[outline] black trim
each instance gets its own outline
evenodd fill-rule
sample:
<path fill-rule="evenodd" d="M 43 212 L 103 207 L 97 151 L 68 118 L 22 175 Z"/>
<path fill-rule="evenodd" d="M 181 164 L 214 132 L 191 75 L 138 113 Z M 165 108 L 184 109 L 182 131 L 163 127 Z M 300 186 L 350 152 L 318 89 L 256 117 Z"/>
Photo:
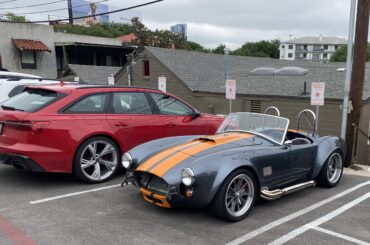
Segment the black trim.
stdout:
<path fill-rule="evenodd" d="M 108 107 L 110 103 L 111 97 L 112 97 L 110 92 L 94 92 L 96 93 L 92 93 L 86 94 L 80 97 L 76 100 L 63 107 L 63 108 L 58 111 L 58 113 L 63 114 L 87 114 L 85 115 L 92 114 L 107 114 L 108 110 Z M 67 110 L 87 97 L 95 95 L 99 95 L 100 94 L 106 94 L 107 97 L 105 103 L 104 108 L 102 112 L 80 112 L 76 111 L 74 112 L 67 112 Z"/>
<path fill-rule="evenodd" d="M 0 154 L 0 164 L 11 165 L 17 168 L 22 169 L 27 171 L 40 172 L 46 172 L 42 167 L 30 158 L 26 156 L 14 154 Z"/>

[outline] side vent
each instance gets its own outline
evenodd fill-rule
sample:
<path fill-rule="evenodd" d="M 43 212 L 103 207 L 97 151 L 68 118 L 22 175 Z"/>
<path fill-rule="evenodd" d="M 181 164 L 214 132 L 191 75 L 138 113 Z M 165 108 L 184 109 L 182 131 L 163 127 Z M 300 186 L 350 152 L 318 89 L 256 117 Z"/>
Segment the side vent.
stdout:
<path fill-rule="evenodd" d="M 261 113 L 261 101 L 259 100 L 251 100 L 250 103 L 250 111 L 256 113 Z"/>

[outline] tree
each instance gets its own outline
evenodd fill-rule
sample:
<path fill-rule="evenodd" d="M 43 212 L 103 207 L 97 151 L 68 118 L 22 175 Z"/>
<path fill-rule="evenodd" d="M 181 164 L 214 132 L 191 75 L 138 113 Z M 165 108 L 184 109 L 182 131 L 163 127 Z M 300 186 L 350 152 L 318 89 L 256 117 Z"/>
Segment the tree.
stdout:
<path fill-rule="evenodd" d="M 224 52 L 226 47 L 227 46 L 223 44 L 219 44 L 216 48 L 211 50 L 212 53 L 217 54 L 224 54 Z"/>
<path fill-rule="evenodd" d="M 330 58 L 330 61 L 333 62 L 346 62 L 347 54 L 347 45 L 344 45 L 342 46 L 336 50 Z M 368 45 L 367 54 L 367 61 L 370 61 L 370 44 Z"/>
<path fill-rule="evenodd" d="M 267 41 L 263 40 L 258 42 L 248 42 L 243 45 L 238 49 L 237 49 L 231 53 L 234 55 L 244 56 L 263 57 L 268 57 L 276 59 L 280 58 L 279 57 L 279 49 L 280 41 L 276 39 L 276 40 Z"/>
<path fill-rule="evenodd" d="M 25 22 L 29 21 L 24 17 L 26 16 L 19 16 L 13 13 L 9 12 L 5 14 L 5 19 L 6 21 L 17 22 Z"/>
<path fill-rule="evenodd" d="M 157 29 L 154 31 L 149 30 L 143 23 L 142 24 L 136 16 L 131 21 L 133 28 L 133 32 L 136 36 L 136 40 L 134 40 L 134 43 L 141 47 L 148 46 L 165 48 L 188 49 L 188 44 L 185 36 L 181 34 L 172 32 L 167 30 L 159 30 Z"/>
<path fill-rule="evenodd" d="M 201 45 L 198 43 L 191 41 L 187 41 L 187 50 L 201 52 L 203 52 L 208 53 L 212 51 L 210 50 L 205 48 Z"/>

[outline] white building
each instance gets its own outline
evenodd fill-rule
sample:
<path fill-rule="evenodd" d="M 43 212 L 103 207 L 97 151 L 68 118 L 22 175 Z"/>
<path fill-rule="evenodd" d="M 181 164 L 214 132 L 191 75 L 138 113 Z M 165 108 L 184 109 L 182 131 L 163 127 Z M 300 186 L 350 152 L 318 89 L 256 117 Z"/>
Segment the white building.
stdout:
<path fill-rule="evenodd" d="M 329 61 L 332 54 L 342 45 L 347 44 L 347 40 L 342 38 L 334 37 L 325 37 L 319 36 L 317 37 L 308 37 L 296 38 L 286 41 L 282 42 L 280 45 L 280 59 L 289 60 L 299 60 L 320 61 L 325 62 Z"/>

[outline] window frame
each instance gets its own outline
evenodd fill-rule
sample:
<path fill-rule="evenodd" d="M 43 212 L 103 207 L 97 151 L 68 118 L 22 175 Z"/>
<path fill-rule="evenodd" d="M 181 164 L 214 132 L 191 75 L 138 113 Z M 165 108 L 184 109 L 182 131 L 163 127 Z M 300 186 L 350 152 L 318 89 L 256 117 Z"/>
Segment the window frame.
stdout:
<path fill-rule="evenodd" d="M 293 58 L 293 53 L 288 53 L 288 58 Z"/>
<path fill-rule="evenodd" d="M 161 93 L 149 92 L 148 95 L 150 98 L 152 104 L 155 109 L 153 112 L 154 115 L 172 116 L 191 116 L 196 113 L 200 113 L 198 111 L 183 101 L 175 97 L 168 94 Z M 189 108 L 192 113 L 192 114 L 187 115 L 181 114 L 165 114 L 161 113 L 160 109 L 159 108 L 156 103 L 155 99 L 153 98 L 152 94 L 156 94 L 164 96 L 167 96 L 172 98 L 184 105 L 185 107 Z"/>
<path fill-rule="evenodd" d="M 36 51 L 30 50 L 26 50 L 24 51 L 20 51 L 20 58 L 21 68 L 24 69 L 35 69 L 33 70 L 37 69 L 37 64 Z M 34 63 L 25 63 L 23 62 L 23 58 L 22 54 L 25 52 L 32 52 L 33 56 L 33 59 Z"/>
<path fill-rule="evenodd" d="M 289 50 L 293 50 L 294 48 L 293 49 L 293 44 L 289 44 L 288 47 Z"/>
<path fill-rule="evenodd" d="M 155 109 L 150 98 L 149 99 L 148 94 L 147 92 L 139 91 L 113 91 L 115 92 L 110 92 L 110 97 L 108 106 L 107 110 L 107 114 L 120 115 L 129 115 L 127 116 L 136 115 L 155 115 L 156 113 Z M 151 114 L 127 113 L 118 113 L 114 112 L 113 105 L 114 94 L 119 94 L 121 93 L 139 93 L 143 94 L 147 102 L 151 112 Z"/>
<path fill-rule="evenodd" d="M 109 103 L 111 99 L 111 93 L 107 92 L 97 92 L 93 93 L 89 93 L 82 96 L 65 106 L 57 112 L 60 114 L 70 114 L 68 115 L 79 114 L 89 115 L 96 114 L 107 114 Z M 68 109 L 69 109 L 89 96 L 99 95 L 102 94 L 107 96 L 107 97 L 105 102 L 103 111 L 99 112 L 85 112 L 81 111 L 69 112 Z"/>
<path fill-rule="evenodd" d="M 147 60 L 143 60 L 143 76 L 145 77 L 149 77 L 150 75 L 150 61 L 146 59 Z M 146 65 L 147 63 L 147 67 Z"/>

